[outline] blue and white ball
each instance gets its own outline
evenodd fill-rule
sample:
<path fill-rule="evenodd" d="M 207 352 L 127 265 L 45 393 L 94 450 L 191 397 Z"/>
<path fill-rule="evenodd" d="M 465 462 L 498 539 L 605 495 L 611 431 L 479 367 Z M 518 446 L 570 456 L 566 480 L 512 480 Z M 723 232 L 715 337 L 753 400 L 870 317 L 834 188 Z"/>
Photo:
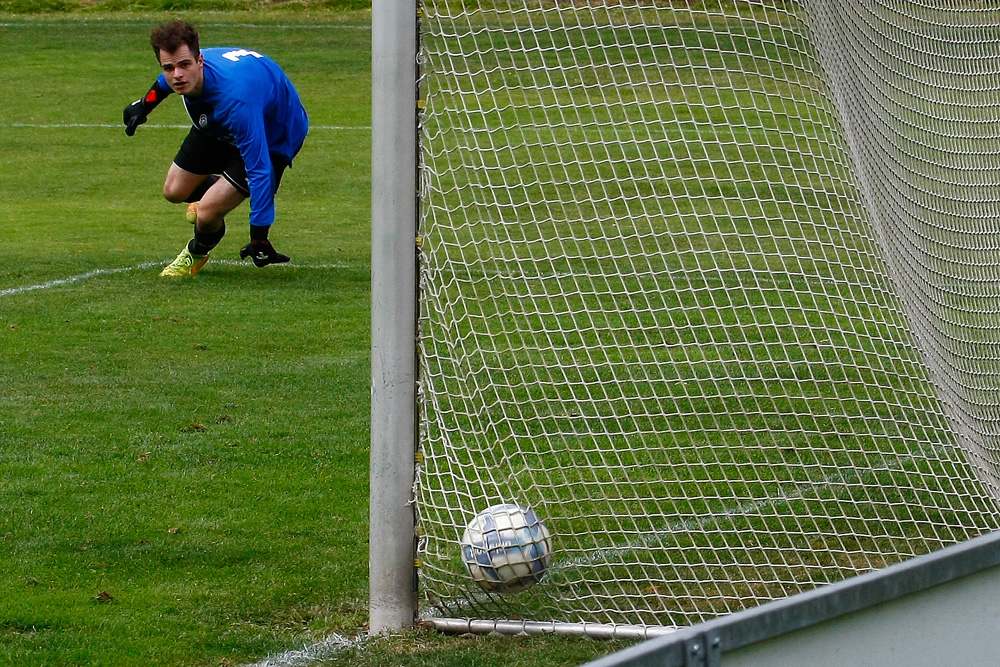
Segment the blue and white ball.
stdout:
<path fill-rule="evenodd" d="M 544 575 L 552 554 L 552 541 L 549 531 L 533 510 L 511 503 L 490 507 L 477 515 L 469 524 L 461 539 L 463 559 L 471 576 L 486 591 L 504 594 L 520 592 L 539 582 Z"/>

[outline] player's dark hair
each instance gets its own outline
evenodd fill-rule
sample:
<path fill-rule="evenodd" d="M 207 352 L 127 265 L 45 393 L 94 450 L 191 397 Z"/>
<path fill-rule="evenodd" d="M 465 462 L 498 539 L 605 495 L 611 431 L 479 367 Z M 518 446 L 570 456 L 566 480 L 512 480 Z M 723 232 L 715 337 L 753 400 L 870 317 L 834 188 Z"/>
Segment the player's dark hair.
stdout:
<path fill-rule="evenodd" d="M 187 45 L 196 58 L 200 53 L 198 32 L 193 24 L 180 20 L 175 20 L 165 24 L 162 24 L 153 30 L 150 41 L 155 54 L 159 60 L 160 51 L 171 53 L 175 52 L 183 45 Z"/>

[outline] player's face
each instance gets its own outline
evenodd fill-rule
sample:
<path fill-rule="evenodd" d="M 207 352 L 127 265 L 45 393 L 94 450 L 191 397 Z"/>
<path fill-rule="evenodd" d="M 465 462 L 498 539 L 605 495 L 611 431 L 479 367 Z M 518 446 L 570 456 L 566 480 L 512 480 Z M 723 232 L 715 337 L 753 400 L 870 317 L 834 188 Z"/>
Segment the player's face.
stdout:
<path fill-rule="evenodd" d="M 199 96 L 201 92 L 204 78 L 203 69 L 203 57 L 200 53 L 196 58 L 188 46 L 183 44 L 174 52 L 159 51 L 159 59 L 163 73 L 173 91 L 181 95 Z"/>

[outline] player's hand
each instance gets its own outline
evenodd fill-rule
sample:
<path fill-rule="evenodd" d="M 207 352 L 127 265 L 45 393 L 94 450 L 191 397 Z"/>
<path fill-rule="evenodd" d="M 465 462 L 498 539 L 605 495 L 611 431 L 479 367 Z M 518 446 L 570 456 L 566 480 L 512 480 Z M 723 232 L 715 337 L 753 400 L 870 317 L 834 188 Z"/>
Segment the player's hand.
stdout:
<path fill-rule="evenodd" d="M 272 264 L 289 262 L 291 258 L 276 251 L 269 241 L 258 241 L 247 244 L 240 252 L 240 259 L 251 258 L 254 264 L 259 268 Z"/>
<path fill-rule="evenodd" d="M 125 134 L 128 136 L 133 136 L 138 126 L 146 122 L 147 118 L 147 113 L 142 100 L 137 100 L 125 108 L 123 114 L 123 121 L 125 125 Z"/>

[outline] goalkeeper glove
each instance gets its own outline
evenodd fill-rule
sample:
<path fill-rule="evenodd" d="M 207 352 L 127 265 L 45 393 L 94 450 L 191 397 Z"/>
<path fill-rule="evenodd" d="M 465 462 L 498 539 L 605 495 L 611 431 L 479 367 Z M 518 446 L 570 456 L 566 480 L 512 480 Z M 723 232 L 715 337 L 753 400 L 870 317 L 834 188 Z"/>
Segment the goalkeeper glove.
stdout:
<path fill-rule="evenodd" d="M 253 241 L 242 248 L 240 252 L 240 258 L 245 259 L 249 257 L 258 268 L 272 264 L 289 262 L 291 258 L 276 251 L 268 240 L 262 241 Z"/>
<path fill-rule="evenodd" d="M 147 113 L 143 106 L 143 100 L 138 100 L 125 108 L 123 115 L 123 120 L 126 127 L 124 132 L 128 136 L 132 136 L 136 133 L 136 128 L 141 124 L 145 123 L 147 119 Z"/>
<path fill-rule="evenodd" d="M 127 106 L 124 110 L 123 115 L 123 121 L 125 125 L 125 132 L 127 136 L 133 136 L 138 126 L 146 122 L 148 115 L 169 93 L 161 90 L 155 81 L 154 84 L 144 97 Z"/>

